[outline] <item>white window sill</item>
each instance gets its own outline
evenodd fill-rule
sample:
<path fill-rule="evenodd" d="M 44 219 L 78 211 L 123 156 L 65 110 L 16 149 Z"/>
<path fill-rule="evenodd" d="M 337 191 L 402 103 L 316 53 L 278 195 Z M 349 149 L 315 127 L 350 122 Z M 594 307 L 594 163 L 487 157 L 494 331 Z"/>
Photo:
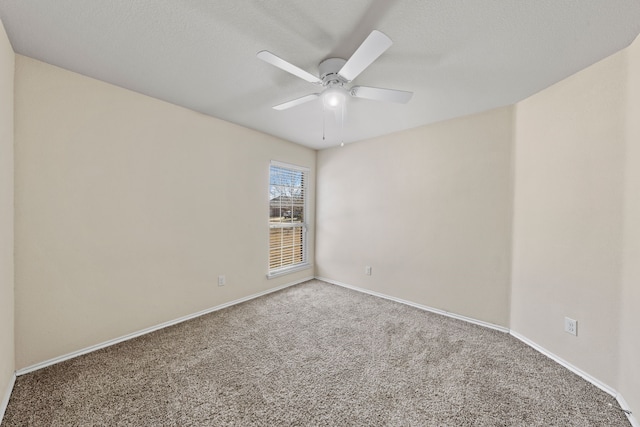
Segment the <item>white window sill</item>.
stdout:
<path fill-rule="evenodd" d="M 267 278 L 270 279 L 285 275 L 291 273 L 311 268 L 313 266 L 309 263 L 304 263 L 302 264 L 298 264 L 294 266 L 290 267 L 280 268 L 282 269 L 275 270 L 267 274 Z"/>

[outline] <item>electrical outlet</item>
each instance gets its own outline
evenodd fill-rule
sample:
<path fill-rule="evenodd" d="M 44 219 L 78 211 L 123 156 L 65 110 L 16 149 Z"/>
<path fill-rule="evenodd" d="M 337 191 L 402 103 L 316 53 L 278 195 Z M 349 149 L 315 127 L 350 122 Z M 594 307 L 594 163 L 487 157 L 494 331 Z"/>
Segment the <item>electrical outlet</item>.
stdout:
<path fill-rule="evenodd" d="M 577 336 L 577 324 L 578 324 L 577 320 L 572 319 L 567 317 L 565 317 L 564 324 L 564 331 L 575 336 Z"/>
<path fill-rule="evenodd" d="M 219 275 L 218 278 L 218 286 L 224 286 L 226 283 L 226 279 L 224 275 Z"/>
<path fill-rule="evenodd" d="M 370 266 L 365 266 L 365 274 L 367 275 L 371 275 L 372 273 L 372 267 Z"/>

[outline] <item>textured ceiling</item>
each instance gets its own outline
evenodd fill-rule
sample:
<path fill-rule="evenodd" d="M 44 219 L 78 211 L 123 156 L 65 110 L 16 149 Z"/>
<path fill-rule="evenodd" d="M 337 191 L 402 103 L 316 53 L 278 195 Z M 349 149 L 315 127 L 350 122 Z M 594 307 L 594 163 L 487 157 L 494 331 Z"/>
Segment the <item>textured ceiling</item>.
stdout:
<path fill-rule="evenodd" d="M 327 0 L 323 1 L 205 0 L 0 0 L 0 15 L 15 52 L 151 96 L 317 149 L 347 143 L 501 106 L 512 104 L 631 44 L 640 31 L 640 0 L 503 0 L 481 1 L 447 0 Z M 374 28 L 386 33 L 395 43 L 355 80 L 354 84 L 414 91 L 413 99 L 405 105 L 350 98 L 344 119 L 323 113 L 319 99 L 286 111 L 275 111 L 270 106 L 318 91 L 316 87 L 255 58 L 258 51 L 267 50 L 316 75 L 319 61 L 329 57 L 348 58 Z M 326 136 L 323 142 L 323 122 Z"/>

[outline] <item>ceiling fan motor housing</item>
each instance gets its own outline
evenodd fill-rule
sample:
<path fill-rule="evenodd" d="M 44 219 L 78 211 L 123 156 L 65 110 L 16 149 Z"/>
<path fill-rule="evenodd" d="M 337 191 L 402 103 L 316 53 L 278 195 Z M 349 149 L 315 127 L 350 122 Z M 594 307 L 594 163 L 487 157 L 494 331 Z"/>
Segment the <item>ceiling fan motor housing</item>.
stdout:
<path fill-rule="evenodd" d="M 323 86 L 342 86 L 348 81 L 338 74 L 338 73 L 342 68 L 347 61 L 341 58 L 329 58 L 322 61 L 319 65 L 319 70 L 320 78 L 322 81 Z"/>

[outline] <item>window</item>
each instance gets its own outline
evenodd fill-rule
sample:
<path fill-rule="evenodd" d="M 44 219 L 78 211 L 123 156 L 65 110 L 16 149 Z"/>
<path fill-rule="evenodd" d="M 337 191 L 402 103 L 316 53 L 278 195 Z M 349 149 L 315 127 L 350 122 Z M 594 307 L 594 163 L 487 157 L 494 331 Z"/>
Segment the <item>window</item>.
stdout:
<path fill-rule="evenodd" d="M 306 192 L 308 169 L 273 161 L 270 166 L 269 195 L 269 272 L 268 276 L 272 277 L 308 266 L 307 255 Z"/>

